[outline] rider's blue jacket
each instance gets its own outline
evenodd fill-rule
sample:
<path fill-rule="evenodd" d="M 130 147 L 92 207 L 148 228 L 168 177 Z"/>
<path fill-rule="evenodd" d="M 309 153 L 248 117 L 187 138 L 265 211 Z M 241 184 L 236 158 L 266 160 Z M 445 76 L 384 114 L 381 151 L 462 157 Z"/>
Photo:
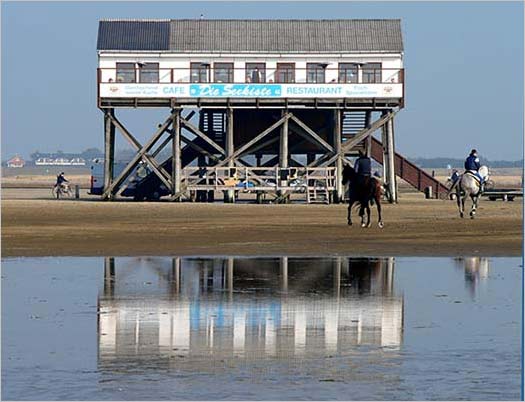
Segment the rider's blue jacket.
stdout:
<path fill-rule="evenodd" d="M 370 158 L 366 157 L 360 157 L 356 160 L 355 165 L 356 174 L 364 176 L 367 175 L 371 175 L 371 162 Z"/>
<path fill-rule="evenodd" d="M 478 171 L 480 167 L 480 162 L 478 157 L 474 155 L 469 155 L 466 160 L 464 165 L 466 170 L 469 170 Z"/>
<path fill-rule="evenodd" d="M 64 182 L 68 182 L 63 175 L 59 175 L 57 176 L 57 180 L 56 184 L 59 185 L 63 183 Z"/>

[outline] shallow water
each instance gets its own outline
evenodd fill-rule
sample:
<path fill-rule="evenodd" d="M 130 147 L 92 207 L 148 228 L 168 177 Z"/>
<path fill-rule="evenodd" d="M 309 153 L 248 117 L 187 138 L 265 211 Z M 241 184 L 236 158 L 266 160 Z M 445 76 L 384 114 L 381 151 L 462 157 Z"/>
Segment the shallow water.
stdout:
<path fill-rule="evenodd" d="M 30 258 L 2 260 L 2 399 L 21 400 L 159 400 L 270 399 L 417 400 L 428 399 L 513 400 L 520 399 L 521 258 L 291 258 Z"/>

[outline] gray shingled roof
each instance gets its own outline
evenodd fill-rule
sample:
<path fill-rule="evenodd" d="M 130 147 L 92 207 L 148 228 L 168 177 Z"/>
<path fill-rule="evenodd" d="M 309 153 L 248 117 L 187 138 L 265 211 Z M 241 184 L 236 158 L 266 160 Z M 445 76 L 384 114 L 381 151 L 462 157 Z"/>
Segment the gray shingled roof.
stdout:
<path fill-rule="evenodd" d="M 347 20 L 165 20 L 161 21 L 135 20 L 131 21 L 119 20 L 100 20 L 97 50 L 153 50 L 177 52 L 274 53 L 284 52 L 289 53 L 380 52 L 403 52 L 403 46 L 400 20 Z"/>
<path fill-rule="evenodd" d="M 151 50 L 169 50 L 170 24 L 170 20 L 103 20 L 99 22 L 97 50 L 141 50 L 146 51 Z"/>

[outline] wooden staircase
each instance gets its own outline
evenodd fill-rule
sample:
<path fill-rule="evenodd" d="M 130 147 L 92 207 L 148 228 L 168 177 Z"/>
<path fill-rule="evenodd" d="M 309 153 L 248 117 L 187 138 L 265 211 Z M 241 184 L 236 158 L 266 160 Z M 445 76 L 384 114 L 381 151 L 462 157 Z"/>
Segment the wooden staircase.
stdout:
<path fill-rule="evenodd" d="M 395 174 L 400 177 L 418 190 L 423 192 L 428 187 L 432 187 L 432 193 L 435 198 L 443 199 L 447 199 L 448 188 L 443 184 L 426 172 L 414 164 L 398 153 L 395 153 L 395 158 L 394 162 Z M 374 160 L 383 165 L 383 150 L 382 143 L 378 140 L 372 137 L 372 142 L 371 155 Z"/>
<path fill-rule="evenodd" d="M 345 111 L 342 113 L 341 132 L 342 142 L 343 144 L 347 141 L 355 137 L 355 135 L 365 127 L 366 121 L 366 111 Z M 359 150 L 364 151 L 365 147 L 365 142 L 363 141 L 352 148 L 352 153 L 357 153 Z"/>

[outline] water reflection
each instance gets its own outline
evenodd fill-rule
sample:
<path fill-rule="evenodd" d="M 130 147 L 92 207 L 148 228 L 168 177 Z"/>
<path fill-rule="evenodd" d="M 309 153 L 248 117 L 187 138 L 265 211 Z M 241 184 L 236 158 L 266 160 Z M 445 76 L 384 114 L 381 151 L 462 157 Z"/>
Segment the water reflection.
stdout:
<path fill-rule="evenodd" d="M 490 266 L 488 257 L 473 256 L 469 257 L 458 257 L 454 259 L 456 266 L 460 269 L 464 269 L 465 277 L 465 287 L 469 292 L 471 297 L 475 298 L 478 287 L 485 286 L 489 275 Z"/>
<path fill-rule="evenodd" d="M 403 297 L 395 295 L 393 286 L 394 258 L 336 258 L 314 259 L 280 257 L 255 259 L 243 258 L 169 258 L 105 259 L 104 284 L 98 299 L 98 325 L 99 365 L 113 364 L 117 361 L 124 362 L 160 359 L 169 365 L 194 364 L 200 362 L 208 366 L 221 365 L 229 359 L 259 360 L 270 359 L 312 358 L 348 352 L 360 345 L 386 347 L 390 350 L 399 348 L 402 342 L 403 324 Z"/>

